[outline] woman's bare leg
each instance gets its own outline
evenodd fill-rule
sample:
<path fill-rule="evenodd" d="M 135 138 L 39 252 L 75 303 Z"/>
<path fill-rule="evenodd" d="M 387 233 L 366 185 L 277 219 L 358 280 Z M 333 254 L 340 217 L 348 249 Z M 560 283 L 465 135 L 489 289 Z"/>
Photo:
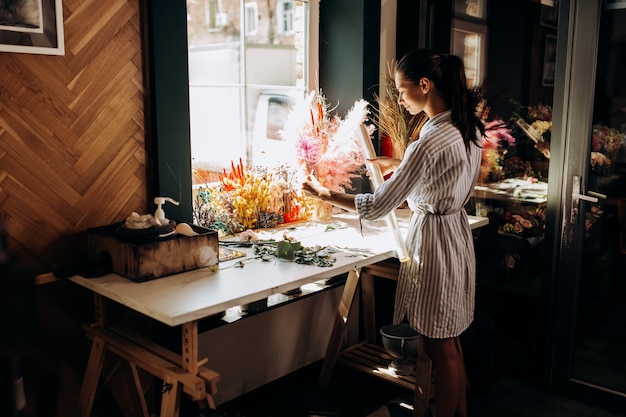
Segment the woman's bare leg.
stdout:
<path fill-rule="evenodd" d="M 464 363 L 460 352 L 457 347 L 457 338 L 437 339 L 425 338 L 425 349 L 431 360 L 435 371 L 435 399 L 436 403 L 437 417 L 467 417 L 467 397 L 466 393 L 467 385 Z"/>

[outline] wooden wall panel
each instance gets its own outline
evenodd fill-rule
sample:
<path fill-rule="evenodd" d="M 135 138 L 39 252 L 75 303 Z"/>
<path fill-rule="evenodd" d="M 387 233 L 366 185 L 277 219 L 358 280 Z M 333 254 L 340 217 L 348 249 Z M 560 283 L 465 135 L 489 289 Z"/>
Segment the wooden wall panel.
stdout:
<path fill-rule="evenodd" d="M 11 253 L 30 266 L 36 274 L 52 271 L 58 266 L 74 262 L 85 256 L 85 229 L 122 220 L 133 211 L 144 213 L 150 207 L 147 203 L 143 68 L 140 0 L 63 0 L 65 43 L 66 56 L 32 55 L 0 52 L 0 213 L 8 234 L 8 246 Z"/>

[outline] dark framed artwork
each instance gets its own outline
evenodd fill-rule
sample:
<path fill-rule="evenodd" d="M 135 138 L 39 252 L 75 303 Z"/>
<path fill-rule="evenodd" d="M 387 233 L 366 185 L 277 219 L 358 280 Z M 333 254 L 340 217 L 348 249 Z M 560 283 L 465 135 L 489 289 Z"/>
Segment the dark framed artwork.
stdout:
<path fill-rule="evenodd" d="M 553 35 L 546 35 L 543 67 L 542 80 L 542 86 L 553 87 L 554 85 L 555 69 L 556 57 L 557 37 Z"/>
<path fill-rule="evenodd" d="M 62 0 L 2 0 L 0 4 L 0 52 L 9 52 L 54 55 L 64 55 L 65 51 L 64 46 Z"/>
<path fill-rule="evenodd" d="M 556 29 L 558 24 L 558 1 L 554 0 L 552 6 L 543 4 L 541 5 L 540 18 L 540 24 L 543 26 Z"/>

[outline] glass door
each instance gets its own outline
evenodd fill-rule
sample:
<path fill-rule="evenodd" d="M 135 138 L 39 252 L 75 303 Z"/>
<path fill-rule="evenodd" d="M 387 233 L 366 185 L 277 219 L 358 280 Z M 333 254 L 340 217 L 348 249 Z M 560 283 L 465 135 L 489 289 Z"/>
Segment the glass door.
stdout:
<path fill-rule="evenodd" d="M 562 228 L 555 228 L 555 238 L 558 242 L 554 260 L 555 276 L 553 296 L 555 317 L 552 380 L 553 387 L 590 402 L 620 412 L 626 411 L 626 153 L 624 149 L 624 139 L 626 132 L 626 78 L 622 75 L 626 61 L 626 1 L 572 1 L 561 4 L 559 39 L 568 39 L 557 47 L 557 66 L 563 65 L 557 73 L 555 97 L 563 97 L 562 107 L 555 102 L 555 122 L 553 133 L 564 139 L 555 143 L 565 155 L 563 166 L 554 176 L 562 176 L 563 189 L 555 192 L 562 203 L 560 213 Z"/>
<path fill-rule="evenodd" d="M 555 5 L 524 0 L 454 1 L 454 16 L 451 37 L 452 53 L 463 57 L 469 81 L 483 85 L 485 96 L 483 117 L 487 131 L 482 143 L 483 153 L 480 176 L 467 208 L 470 214 L 489 217 L 489 225 L 475 232 L 475 244 L 477 260 L 476 289 L 476 315 L 483 322 L 492 322 L 497 330 L 495 360 L 499 374 L 535 380 L 542 374 L 544 356 L 546 312 L 543 303 L 543 292 L 546 287 L 541 266 L 550 252 L 545 238 L 546 214 L 553 204 L 548 204 L 548 190 L 559 189 L 550 176 L 552 163 L 561 164 L 562 158 L 557 149 L 554 155 L 550 154 L 552 130 L 552 109 L 554 93 L 554 52 L 559 24 Z"/>

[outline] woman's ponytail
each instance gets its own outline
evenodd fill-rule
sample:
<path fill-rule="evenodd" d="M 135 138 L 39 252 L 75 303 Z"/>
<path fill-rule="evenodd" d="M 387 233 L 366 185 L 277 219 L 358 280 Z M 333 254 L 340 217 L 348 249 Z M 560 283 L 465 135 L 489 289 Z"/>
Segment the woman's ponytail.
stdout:
<path fill-rule="evenodd" d="M 450 106 L 452 123 L 460 130 L 463 137 L 466 148 L 469 148 L 470 142 L 473 142 L 480 146 L 480 140 L 476 134 L 476 130 L 484 135 L 484 126 L 478 114 L 478 107 L 481 101 L 480 88 L 469 89 L 467 83 L 464 66 L 462 59 L 455 55 L 439 54 L 439 64 L 441 68 L 441 81 L 436 86 Z"/>

